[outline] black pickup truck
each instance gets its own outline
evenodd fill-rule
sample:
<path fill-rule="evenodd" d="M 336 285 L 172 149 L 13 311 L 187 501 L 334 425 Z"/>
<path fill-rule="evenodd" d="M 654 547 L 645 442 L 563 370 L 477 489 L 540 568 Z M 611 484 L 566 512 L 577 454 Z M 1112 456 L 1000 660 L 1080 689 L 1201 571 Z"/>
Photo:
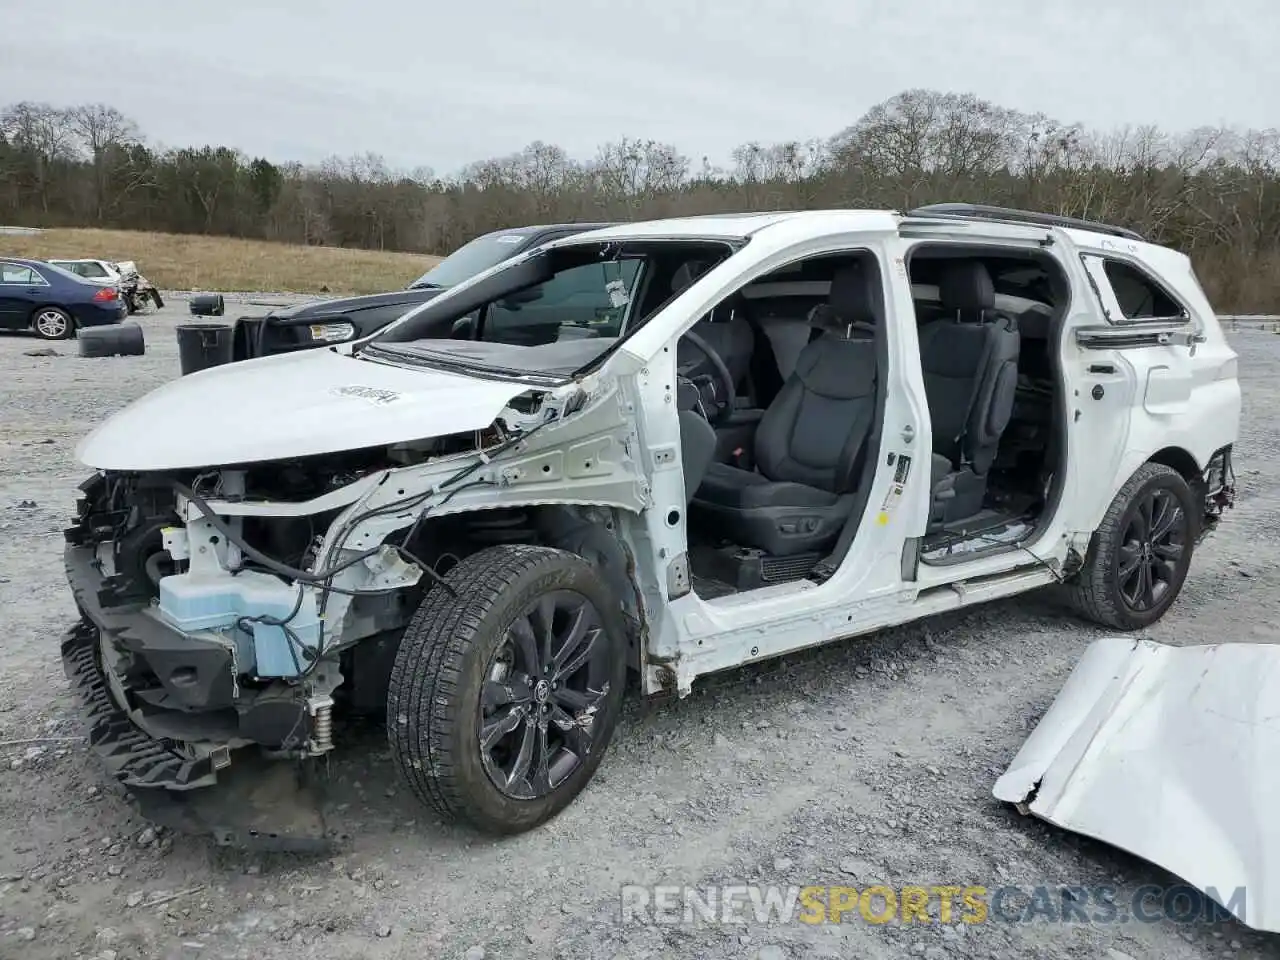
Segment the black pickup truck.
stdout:
<path fill-rule="evenodd" d="M 235 361 L 340 343 L 368 336 L 451 287 L 511 257 L 551 240 L 611 225 L 606 223 L 574 223 L 519 227 L 487 233 L 465 244 L 403 290 L 348 298 L 320 300 L 274 310 L 264 316 L 237 318 L 234 327 L 232 357 Z"/>

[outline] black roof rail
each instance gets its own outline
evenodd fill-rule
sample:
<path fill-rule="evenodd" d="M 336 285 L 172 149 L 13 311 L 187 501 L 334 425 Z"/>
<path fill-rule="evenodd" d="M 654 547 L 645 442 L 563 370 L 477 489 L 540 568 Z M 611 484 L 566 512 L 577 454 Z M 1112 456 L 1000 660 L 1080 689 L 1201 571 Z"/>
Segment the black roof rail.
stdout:
<path fill-rule="evenodd" d="M 1079 229 L 1102 233 L 1137 241 L 1145 242 L 1145 238 L 1133 230 L 1113 225 L 1072 217 L 986 205 L 954 202 L 926 205 L 908 211 L 907 216 L 934 217 L 974 220 L 987 220 L 1003 222 Z"/>

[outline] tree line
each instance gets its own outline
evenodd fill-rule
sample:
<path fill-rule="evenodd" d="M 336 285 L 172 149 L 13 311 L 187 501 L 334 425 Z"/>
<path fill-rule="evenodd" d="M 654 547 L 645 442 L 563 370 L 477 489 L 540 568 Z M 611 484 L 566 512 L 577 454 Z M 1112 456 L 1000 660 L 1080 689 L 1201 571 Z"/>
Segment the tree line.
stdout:
<path fill-rule="evenodd" d="M 634 219 L 743 210 L 854 207 L 906 209 L 926 203 L 961 200 L 1048 211 L 1124 225 L 1191 255 L 1213 302 L 1222 311 L 1280 313 L 1280 131 L 1214 127 L 1173 133 L 1142 126 L 1104 132 L 1006 108 L 967 94 L 912 89 L 885 100 L 835 136 L 802 142 L 746 143 L 735 150 L 727 167 L 695 160 L 671 144 L 631 138 L 603 144 L 590 159 L 573 159 L 562 148 L 538 141 L 510 155 L 474 163 L 451 175 L 393 169 L 377 154 L 331 159 L 319 164 L 282 163 L 214 145 L 166 148 L 150 145 L 132 119 L 109 105 L 58 106 L 23 101 L 0 109 L 0 223 L 35 226 L 89 226 L 249 237 L 300 243 L 444 254 L 489 229 L 539 222 Z"/>

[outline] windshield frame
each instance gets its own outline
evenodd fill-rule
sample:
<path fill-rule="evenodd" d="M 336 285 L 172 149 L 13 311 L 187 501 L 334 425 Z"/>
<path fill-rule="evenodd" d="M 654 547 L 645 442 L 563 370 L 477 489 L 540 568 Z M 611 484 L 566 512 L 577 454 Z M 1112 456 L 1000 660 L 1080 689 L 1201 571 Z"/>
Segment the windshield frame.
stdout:
<path fill-rule="evenodd" d="M 706 272 L 711 272 L 736 255 L 748 244 L 750 238 L 710 234 L 698 235 L 662 234 L 614 239 L 607 237 L 592 239 L 590 233 L 583 233 L 537 245 L 474 276 L 410 311 L 369 337 L 351 344 L 352 355 L 367 355 L 368 359 L 417 366 L 435 366 L 429 344 L 434 340 L 447 338 L 427 337 L 405 340 L 393 339 L 391 335 L 427 311 L 462 319 L 471 309 L 455 312 L 448 309 L 450 302 L 466 301 L 467 291 L 507 271 L 515 271 L 532 259 L 577 247 L 605 249 L 617 246 L 620 254 L 629 247 L 701 247 L 713 262 Z M 438 368 L 495 379 L 572 382 L 600 368 L 638 332 L 654 321 L 683 291 L 668 295 L 642 317 L 640 323 L 634 323 L 634 312 L 648 292 L 654 250 L 649 250 L 644 256 L 619 334 L 598 356 L 569 374 L 550 373 L 534 370 L 500 369 L 454 357 L 439 350 Z M 409 351 L 396 348 L 419 344 L 409 360 Z M 486 299 L 484 306 L 500 299 L 504 294 Z"/>

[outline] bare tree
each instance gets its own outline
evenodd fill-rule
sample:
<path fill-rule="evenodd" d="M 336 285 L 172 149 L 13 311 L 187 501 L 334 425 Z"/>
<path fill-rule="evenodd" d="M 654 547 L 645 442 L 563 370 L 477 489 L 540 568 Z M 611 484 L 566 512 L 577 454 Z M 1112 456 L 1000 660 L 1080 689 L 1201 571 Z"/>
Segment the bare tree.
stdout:
<path fill-rule="evenodd" d="M 139 140 L 137 125 L 114 107 L 99 103 L 79 106 L 67 111 L 67 121 L 72 132 L 89 155 L 93 172 L 95 211 L 95 221 L 101 224 L 104 214 L 109 174 L 109 163 L 119 156 L 122 148 Z"/>

